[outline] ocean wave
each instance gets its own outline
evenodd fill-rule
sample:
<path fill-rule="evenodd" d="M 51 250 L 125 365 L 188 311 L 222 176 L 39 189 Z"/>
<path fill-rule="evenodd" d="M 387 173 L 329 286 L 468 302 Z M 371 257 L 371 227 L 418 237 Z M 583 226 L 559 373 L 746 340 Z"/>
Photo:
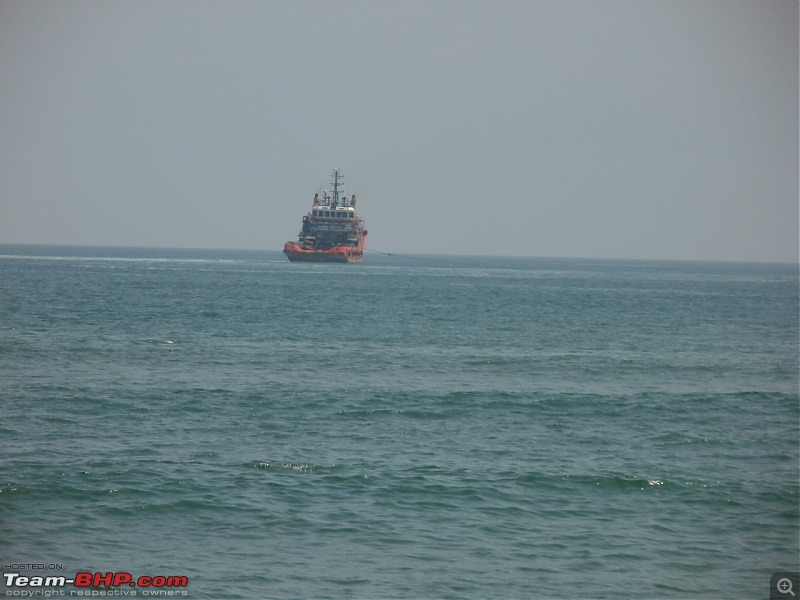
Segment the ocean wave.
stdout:
<path fill-rule="evenodd" d="M 329 473 L 337 469 L 337 465 L 321 465 L 301 463 L 281 462 L 253 462 L 248 465 L 258 470 L 263 470 L 275 472 L 317 473 Z"/>

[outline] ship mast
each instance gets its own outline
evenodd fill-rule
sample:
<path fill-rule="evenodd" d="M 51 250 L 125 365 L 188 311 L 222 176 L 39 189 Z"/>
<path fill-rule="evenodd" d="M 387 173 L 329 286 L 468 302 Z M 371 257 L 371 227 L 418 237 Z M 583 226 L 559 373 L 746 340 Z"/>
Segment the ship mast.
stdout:
<path fill-rule="evenodd" d="M 332 207 L 334 208 L 339 205 L 339 186 L 344 184 L 340 184 L 340 180 L 344 178 L 344 175 L 339 174 L 338 168 L 335 168 L 332 176 L 334 179 L 333 184 L 333 188 Z"/>

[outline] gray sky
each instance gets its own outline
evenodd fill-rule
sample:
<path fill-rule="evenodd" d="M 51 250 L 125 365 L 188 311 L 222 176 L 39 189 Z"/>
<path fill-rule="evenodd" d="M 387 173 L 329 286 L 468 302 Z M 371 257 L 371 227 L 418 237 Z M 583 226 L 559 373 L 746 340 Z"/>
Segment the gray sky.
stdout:
<path fill-rule="evenodd" d="M 785 0 L 0 0 L 0 243 L 34 243 L 275 249 L 296 236 L 314 193 L 327 188 L 334 166 L 345 174 L 345 193 L 356 193 L 370 232 L 367 247 L 386 252 L 580 257 L 798 261 L 798 1 Z"/>

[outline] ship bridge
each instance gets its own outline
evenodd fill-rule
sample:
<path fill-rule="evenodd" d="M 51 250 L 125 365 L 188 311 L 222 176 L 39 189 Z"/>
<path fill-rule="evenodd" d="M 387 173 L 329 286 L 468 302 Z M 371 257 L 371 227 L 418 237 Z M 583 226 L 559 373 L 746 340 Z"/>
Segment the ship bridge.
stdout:
<path fill-rule="evenodd" d="M 312 216 L 319 218 L 336 218 L 351 219 L 356 217 L 355 208 L 351 206 L 339 206 L 335 207 L 331 206 L 319 205 L 321 206 L 315 206 L 312 210 Z"/>

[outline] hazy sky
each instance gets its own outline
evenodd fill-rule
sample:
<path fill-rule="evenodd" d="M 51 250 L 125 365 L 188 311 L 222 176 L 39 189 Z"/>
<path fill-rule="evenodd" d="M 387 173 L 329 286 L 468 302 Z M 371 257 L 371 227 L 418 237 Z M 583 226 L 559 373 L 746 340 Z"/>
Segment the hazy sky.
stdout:
<path fill-rule="evenodd" d="M 626 258 L 798 261 L 798 1 L 789 0 L 0 0 L 0 243 L 32 243 L 274 249 L 295 238 L 314 194 L 327 187 L 334 166 L 345 174 L 345 193 L 355 193 L 369 229 L 368 247 L 383 252 Z"/>

